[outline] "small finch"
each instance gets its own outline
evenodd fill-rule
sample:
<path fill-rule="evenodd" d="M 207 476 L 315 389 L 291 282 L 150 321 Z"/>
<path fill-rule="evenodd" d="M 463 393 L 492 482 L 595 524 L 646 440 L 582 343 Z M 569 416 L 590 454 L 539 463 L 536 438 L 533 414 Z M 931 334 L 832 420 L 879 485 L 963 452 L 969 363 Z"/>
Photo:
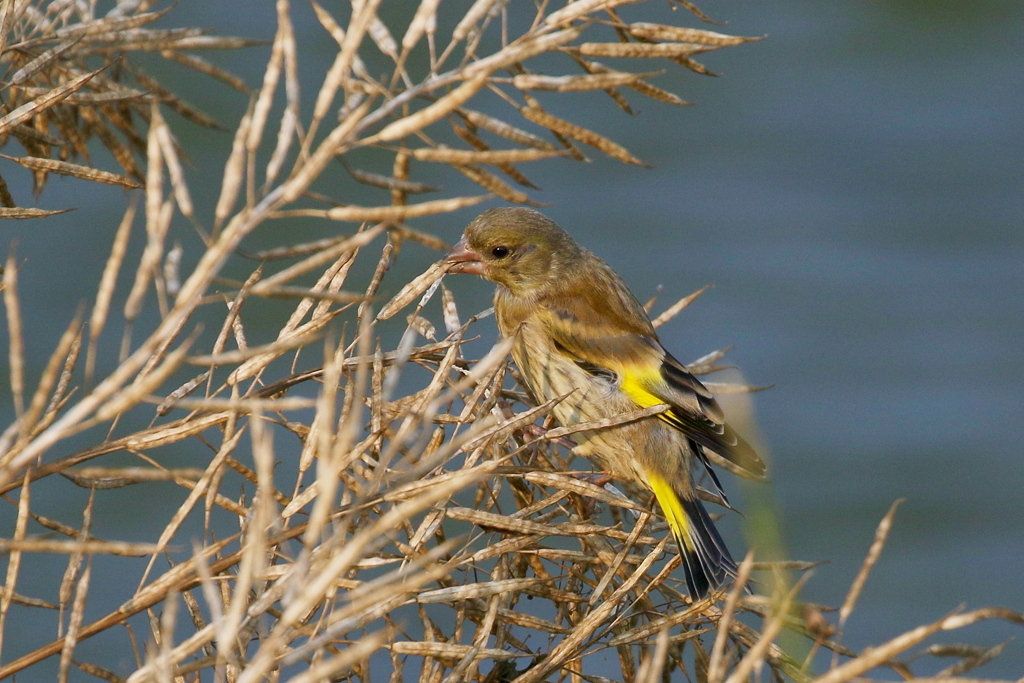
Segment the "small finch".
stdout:
<path fill-rule="evenodd" d="M 496 284 L 495 313 L 501 335 L 514 340 L 512 356 L 531 392 L 539 402 L 565 396 L 553 409 L 554 417 L 564 426 L 621 416 L 642 408 L 666 404 L 670 409 L 654 417 L 602 429 L 573 433 L 574 452 L 589 458 L 612 477 L 653 491 L 680 548 L 689 592 L 694 599 L 701 599 L 736 572 L 736 565 L 697 494 L 691 469 L 699 463 L 722 491 L 708 458 L 727 464 L 732 471 L 760 479 L 766 468 L 754 450 L 725 423 L 722 411 L 709 390 L 663 347 L 645 310 L 614 271 L 594 254 L 578 245 L 563 229 L 537 211 L 521 208 L 501 208 L 485 211 L 468 226 L 461 240 L 446 257 L 450 272 L 480 275 Z"/>

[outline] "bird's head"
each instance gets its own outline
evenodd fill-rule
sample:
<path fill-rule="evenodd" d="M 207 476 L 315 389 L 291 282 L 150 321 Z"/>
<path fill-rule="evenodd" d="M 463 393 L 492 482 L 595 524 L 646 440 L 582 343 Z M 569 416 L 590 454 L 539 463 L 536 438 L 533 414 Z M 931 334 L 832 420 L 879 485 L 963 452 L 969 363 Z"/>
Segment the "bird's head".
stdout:
<path fill-rule="evenodd" d="M 583 255 L 583 251 L 563 229 L 537 211 L 519 207 L 489 209 L 470 223 L 463 236 L 446 258 L 450 266 L 449 272 L 476 274 L 507 288 L 514 294 L 522 295 L 564 276 L 568 268 Z"/>

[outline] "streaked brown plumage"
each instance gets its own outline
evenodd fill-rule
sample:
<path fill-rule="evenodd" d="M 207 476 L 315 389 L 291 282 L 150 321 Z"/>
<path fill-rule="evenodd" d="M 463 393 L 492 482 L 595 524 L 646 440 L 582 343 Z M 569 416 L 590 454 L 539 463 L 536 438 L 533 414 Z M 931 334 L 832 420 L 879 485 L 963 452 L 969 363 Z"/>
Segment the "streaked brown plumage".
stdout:
<path fill-rule="evenodd" d="M 452 272 L 478 274 L 496 283 L 495 312 L 501 335 L 515 339 L 512 355 L 532 393 L 540 402 L 569 394 L 552 412 L 563 426 L 618 416 L 646 407 L 667 403 L 672 408 L 661 416 L 604 429 L 573 434 L 575 452 L 594 460 L 600 468 L 618 478 L 653 491 L 681 548 L 690 594 L 698 599 L 720 585 L 737 568 L 695 492 L 690 467 L 701 462 L 721 490 L 709 463 L 709 456 L 737 473 L 761 478 L 766 468 L 755 452 L 725 424 L 722 411 L 710 392 L 662 347 L 646 311 L 614 271 L 541 213 L 525 208 L 499 208 L 483 213 L 468 226 L 462 239 L 448 257 Z"/>

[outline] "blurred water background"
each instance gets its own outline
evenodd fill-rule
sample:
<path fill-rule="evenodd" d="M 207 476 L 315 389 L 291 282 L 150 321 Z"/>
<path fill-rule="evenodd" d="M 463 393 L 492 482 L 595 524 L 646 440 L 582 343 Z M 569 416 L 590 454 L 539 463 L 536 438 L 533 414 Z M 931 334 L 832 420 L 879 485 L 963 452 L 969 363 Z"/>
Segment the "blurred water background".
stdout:
<path fill-rule="evenodd" d="M 1012 0 L 867 0 L 840 2 L 706 0 L 700 6 L 730 34 L 767 36 L 767 40 L 703 56 L 719 79 L 674 69 L 654 81 L 696 104 L 682 109 L 631 96 L 638 113 L 633 119 L 600 98 L 581 98 L 571 120 L 613 137 L 655 168 L 626 167 L 595 152 L 588 166 L 557 159 L 525 167 L 548 214 L 615 267 L 642 300 L 663 285 L 662 306 L 708 283 L 715 287 L 661 331 L 664 342 L 685 362 L 725 345 L 749 382 L 776 387 L 754 397 L 759 428 L 768 450 L 789 553 L 800 560 L 827 560 L 804 590 L 807 599 L 838 606 L 859 567 L 878 522 L 895 499 L 904 497 L 886 550 L 868 582 L 844 640 L 857 649 L 967 606 L 1001 605 L 1024 611 L 1024 189 L 1024 7 Z M 44 208 L 79 207 L 63 217 L 0 225 L 4 245 L 17 238 L 25 311 L 47 311 L 26 319 L 27 330 L 48 343 L 29 352 L 34 377 L 81 300 L 93 294 L 67 288 L 66 282 L 97 281 L 127 199 L 121 191 L 53 177 L 39 204 Z M 272 2 L 180 3 L 163 24 L 208 27 L 222 33 L 271 41 L 275 28 Z M 191 160 L 190 183 L 198 205 L 213 206 L 231 136 L 197 128 L 168 113 Z M 236 125 L 246 99 L 183 70 L 154 66 L 168 86 L 228 126 Z M 306 112 L 336 49 L 307 6 L 294 4 Z M 308 220 L 252 236 L 252 246 L 302 241 L 334 234 L 339 226 Z M 210 57 L 258 87 L 268 52 L 266 47 Z M 1024 640 L 1019 634 L 1000 658 L 977 672 L 984 678 L 1017 678 L 1024 675 Z M 465 277 L 452 284 L 467 310 L 487 307 L 491 286 Z M 413 245 L 402 252 L 392 289 L 438 257 Z M 475 208 L 417 224 L 454 242 Z M 1004 625 L 981 625 L 946 640 L 992 644 L 1009 636 Z M 18 203 L 30 204 L 29 173 L 4 170 Z M 733 517 L 722 524 L 731 545 L 743 555 L 739 526 Z M 159 502 L 126 501 L 121 511 Z M 121 522 L 126 531 L 139 522 L 135 513 Z"/>

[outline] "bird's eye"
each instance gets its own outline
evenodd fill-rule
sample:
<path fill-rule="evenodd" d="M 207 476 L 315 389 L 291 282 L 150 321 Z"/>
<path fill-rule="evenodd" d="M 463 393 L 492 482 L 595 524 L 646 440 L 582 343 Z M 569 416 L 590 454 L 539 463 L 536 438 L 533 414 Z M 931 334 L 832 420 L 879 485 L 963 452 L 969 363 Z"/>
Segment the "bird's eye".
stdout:
<path fill-rule="evenodd" d="M 503 246 L 497 246 L 491 249 L 491 253 L 492 257 L 496 259 L 504 259 L 509 255 L 511 251 L 509 247 Z"/>

